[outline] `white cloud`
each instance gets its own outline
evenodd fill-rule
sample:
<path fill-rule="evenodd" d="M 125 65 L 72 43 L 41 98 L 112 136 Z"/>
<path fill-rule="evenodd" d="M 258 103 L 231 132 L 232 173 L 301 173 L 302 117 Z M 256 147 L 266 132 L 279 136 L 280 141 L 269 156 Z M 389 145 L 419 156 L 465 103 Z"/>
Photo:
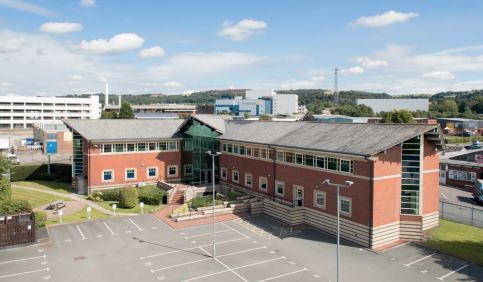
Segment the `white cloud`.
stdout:
<path fill-rule="evenodd" d="M 439 70 L 440 71 L 433 71 L 422 74 L 422 77 L 428 79 L 433 79 L 446 80 L 450 80 L 455 78 L 455 77 L 452 73 L 447 71 L 443 71 Z"/>
<path fill-rule="evenodd" d="M 182 87 L 182 84 L 178 82 L 174 81 L 169 81 L 171 82 L 167 82 L 163 84 L 163 86 L 171 88 L 178 88 Z"/>
<path fill-rule="evenodd" d="M 39 6 L 20 0 L 0 0 L 0 5 L 3 6 L 17 10 L 25 12 L 42 16 L 47 17 L 51 17 L 55 14 L 53 12 L 49 10 Z"/>
<path fill-rule="evenodd" d="M 290 80 L 286 81 L 279 86 L 283 89 L 304 89 L 315 88 L 320 87 L 320 82 L 324 80 L 326 78 L 323 76 L 315 76 L 305 80 Z"/>
<path fill-rule="evenodd" d="M 360 17 L 353 22 L 349 24 L 352 26 L 377 27 L 382 27 L 390 25 L 407 21 L 415 17 L 419 16 L 419 14 L 414 12 L 406 13 L 397 12 L 393 10 L 391 10 L 382 14 L 374 15 L 375 16 Z"/>
<path fill-rule="evenodd" d="M 83 6 L 84 7 L 92 7 L 96 6 L 96 0 L 80 0 L 79 5 Z"/>
<path fill-rule="evenodd" d="M 341 69 L 341 74 L 346 75 L 356 75 L 364 73 L 364 69 L 363 68 L 359 66 L 355 66 L 347 69 Z"/>
<path fill-rule="evenodd" d="M 0 81 L 0 87 L 9 87 L 14 86 L 14 84 L 4 81 Z"/>
<path fill-rule="evenodd" d="M 218 34 L 221 36 L 226 37 L 234 41 L 242 41 L 253 35 L 258 32 L 267 28 L 268 27 L 267 23 L 263 21 L 259 21 L 251 19 L 243 19 L 237 23 L 225 22 L 222 27 Z"/>
<path fill-rule="evenodd" d="M 44 24 L 40 27 L 40 31 L 48 33 L 57 34 L 63 34 L 67 33 L 76 32 L 83 30 L 83 26 L 82 25 L 78 23 L 64 22 L 48 22 Z"/>
<path fill-rule="evenodd" d="M 83 79 L 83 76 L 78 74 L 74 74 L 76 75 L 73 75 L 69 78 L 72 80 L 79 81 Z"/>
<path fill-rule="evenodd" d="M 103 54 L 116 53 L 120 53 L 128 51 L 139 48 L 143 45 L 144 39 L 138 35 L 134 33 L 121 33 L 123 34 L 118 34 L 109 39 L 102 39 L 102 38 L 89 41 L 83 40 L 80 45 L 81 49 L 89 52 Z"/>
<path fill-rule="evenodd" d="M 167 54 L 163 48 L 157 46 L 149 48 L 145 49 L 144 49 L 139 52 L 139 56 L 142 58 L 163 57 Z"/>
<path fill-rule="evenodd" d="M 11 38 L 6 38 L 2 40 L 0 37 L 0 53 L 9 53 L 19 51 L 24 47 L 26 42 L 25 38 L 21 37 L 15 37 Z"/>
<path fill-rule="evenodd" d="M 361 63 L 362 66 L 367 69 L 382 67 L 389 65 L 387 64 L 389 63 L 385 60 L 374 59 L 367 57 L 357 57 L 356 60 L 357 62 Z"/>

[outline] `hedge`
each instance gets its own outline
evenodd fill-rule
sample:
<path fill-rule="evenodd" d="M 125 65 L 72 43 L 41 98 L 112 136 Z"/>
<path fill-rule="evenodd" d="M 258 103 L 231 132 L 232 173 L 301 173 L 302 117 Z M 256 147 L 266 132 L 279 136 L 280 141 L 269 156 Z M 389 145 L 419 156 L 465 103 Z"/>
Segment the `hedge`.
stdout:
<path fill-rule="evenodd" d="M 35 223 L 37 228 L 45 227 L 45 226 L 47 219 L 47 213 L 44 211 L 38 211 L 34 213 L 35 219 Z"/>
<path fill-rule="evenodd" d="M 30 164 L 28 165 L 19 165 L 11 167 L 11 181 L 13 182 L 18 181 L 33 180 L 52 181 L 70 183 L 71 181 L 72 170 L 72 166 L 67 164 L 51 164 L 51 176 L 48 175 L 48 164 Z"/>
<path fill-rule="evenodd" d="M 3 178 L 0 178 L 0 202 L 6 201 L 11 199 L 11 185 L 9 179 L 5 177 L 1 177 Z"/>
<path fill-rule="evenodd" d="M 32 208 L 29 202 L 25 200 L 8 200 L 0 203 L 0 214 L 15 214 L 21 212 L 32 212 Z"/>
<path fill-rule="evenodd" d="M 122 188 L 116 188 L 114 189 L 102 190 L 102 195 L 101 197 L 103 201 L 119 201 L 119 193 L 121 189 Z"/>
<path fill-rule="evenodd" d="M 131 208 L 135 207 L 138 203 L 138 195 L 137 191 L 135 187 L 125 187 L 120 190 L 119 195 L 119 206 L 122 208 Z"/>
<path fill-rule="evenodd" d="M 149 186 L 140 187 L 138 190 L 138 197 L 139 201 L 149 205 L 159 205 L 163 203 L 166 203 L 166 192 L 155 186 L 153 186 L 149 185 Z"/>

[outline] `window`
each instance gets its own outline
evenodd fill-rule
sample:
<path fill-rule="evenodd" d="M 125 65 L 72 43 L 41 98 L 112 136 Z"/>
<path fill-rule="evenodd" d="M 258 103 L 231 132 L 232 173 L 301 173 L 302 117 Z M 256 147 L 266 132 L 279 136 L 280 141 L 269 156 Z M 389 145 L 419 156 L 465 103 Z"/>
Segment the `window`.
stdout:
<path fill-rule="evenodd" d="M 312 155 L 304 155 L 304 165 L 309 166 L 314 166 L 314 156 Z"/>
<path fill-rule="evenodd" d="M 268 158 L 267 157 L 267 150 L 265 149 L 260 149 L 261 154 L 260 157 L 264 159 Z"/>
<path fill-rule="evenodd" d="M 231 144 L 227 144 L 227 151 L 228 153 L 232 153 L 233 151 L 233 145 Z"/>
<path fill-rule="evenodd" d="M 184 175 L 192 175 L 192 166 L 191 164 L 188 164 L 184 165 Z"/>
<path fill-rule="evenodd" d="M 238 183 L 239 181 L 239 172 L 237 170 L 233 170 L 232 173 L 232 181 Z"/>
<path fill-rule="evenodd" d="M 149 143 L 149 148 L 148 146 L 149 150 L 150 151 L 156 151 L 156 143 Z"/>
<path fill-rule="evenodd" d="M 294 154 L 291 152 L 285 152 L 285 162 L 290 163 L 294 163 Z"/>
<path fill-rule="evenodd" d="M 105 153 L 111 153 L 112 151 L 112 144 L 103 144 L 102 147 L 102 152 Z"/>
<path fill-rule="evenodd" d="M 327 158 L 327 168 L 331 170 L 338 170 L 338 160 L 335 158 Z"/>
<path fill-rule="evenodd" d="M 115 144 L 115 152 L 123 152 L 125 151 L 125 147 L 124 144 Z"/>
<path fill-rule="evenodd" d="M 146 151 L 146 144 L 144 143 L 138 143 L 137 146 L 137 151 Z"/>
<path fill-rule="evenodd" d="M 227 144 L 223 144 L 223 152 L 227 152 Z"/>
<path fill-rule="evenodd" d="M 347 160 L 340 160 L 340 171 L 347 172 L 351 172 L 351 161 Z"/>
<path fill-rule="evenodd" d="M 178 150 L 177 149 L 177 142 L 175 141 L 170 141 L 169 144 L 169 150 L 174 151 Z"/>
<path fill-rule="evenodd" d="M 173 166 L 168 166 L 167 171 L 168 169 L 168 176 L 171 177 L 178 176 L 177 165 L 171 165 Z"/>
<path fill-rule="evenodd" d="M 276 154 L 276 160 L 282 162 L 284 161 L 284 152 L 281 152 L 277 151 Z"/>
<path fill-rule="evenodd" d="M 340 200 L 340 213 L 347 216 L 351 216 L 351 202 L 352 202 L 350 198 L 345 197 L 341 197 Z"/>
<path fill-rule="evenodd" d="M 319 168 L 325 168 L 325 157 L 317 156 L 316 159 L 316 166 Z"/>
<path fill-rule="evenodd" d="M 127 152 L 134 152 L 135 150 L 135 144 L 128 144 L 126 145 L 127 149 Z"/>
<path fill-rule="evenodd" d="M 246 152 L 245 147 L 246 146 L 241 146 L 240 144 L 239 149 L 239 154 L 241 155 L 245 155 L 245 150 Z"/>
<path fill-rule="evenodd" d="M 280 195 L 281 196 L 285 195 L 284 194 L 284 182 L 280 181 L 276 181 L 275 185 L 276 189 L 276 194 Z"/>
<path fill-rule="evenodd" d="M 104 170 L 102 175 L 103 179 L 103 182 L 110 182 L 114 181 L 114 171 L 112 170 Z"/>
<path fill-rule="evenodd" d="M 260 157 L 260 149 L 258 148 L 253 148 L 253 157 L 257 157 L 256 158 Z"/>
<path fill-rule="evenodd" d="M 322 191 L 315 191 L 314 194 L 314 207 L 321 208 L 321 209 L 325 209 L 326 205 L 326 192 Z"/>
<path fill-rule="evenodd" d="M 126 180 L 132 180 L 136 179 L 136 170 L 134 169 L 126 169 L 126 177 L 125 175 Z"/>
<path fill-rule="evenodd" d="M 155 167 L 151 167 L 147 169 L 148 173 L 147 177 L 150 178 L 156 178 L 157 176 L 157 168 Z"/>
<path fill-rule="evenodd" d="M 238 154 L 239 152 L 239 146 L 237 145 L 233 145 L 233 152 L 234 154 Z"/>
<path fill-rule="evenodd" d="M 268 183 L 268 179 L 265 177 L 259 177 L 259 190 L 266 191 L 267 191 Z"/>
<path fill-rule="evenodd" d="M 298 164 L 302 165 L 303 163 L 303 155 L 301 154 L 295 154 L 295 163 Z"/>
<path fill-rule="evenodd" d="M 252 186 L 253 178 L 252 174 L 245 174 L 245 186 L 249 187 L 251 188 Z"/>
<path fill-rule="evenodd" d="M 221 178 L 225 180 L 227 179 L 227 169 L 223 167 L 221 169 Z"/>
<path fill-rule="evenodd" d="M 246 155 L 248 156 L 252 156 L 252 147 L 246 147 Z"/>

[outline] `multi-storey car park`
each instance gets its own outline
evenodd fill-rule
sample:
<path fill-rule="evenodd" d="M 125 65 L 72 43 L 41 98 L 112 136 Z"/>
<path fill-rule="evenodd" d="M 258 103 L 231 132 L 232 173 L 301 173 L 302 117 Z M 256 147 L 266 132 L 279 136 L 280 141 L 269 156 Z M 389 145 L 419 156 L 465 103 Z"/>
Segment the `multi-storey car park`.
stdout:
<path fill-rule="evenodd" d="M 292 225 L 305 224 L 330 233 L 335 233 L 336 219 L 336 193 L 334 188 L 322 183 L 326 178 L 336 183 L 353 182 L 352 187 L 341 190 L 340 206 L 341 220 L 341 237 L 367 247 L 378 249 L 409 240 L 421 240 L 423 232 L 438 225 L 438 194 L 439 150 L 444 145 L 437 125 L 421 124 L 364 124 L 293 122 L 238 121 L 212 115 L 197 115 L 184 120 L 65 120 L 66 124 L 74 131 L 73 177 L 82 192 L 147 182 L 178 181 L 194 184 L 211 182 L 211 157 L 206 154 L 207 150 L 216 150 L 222 153 L 215 163 L 215 179 L 217 183 L 263 198 L 263 212 Z"/>

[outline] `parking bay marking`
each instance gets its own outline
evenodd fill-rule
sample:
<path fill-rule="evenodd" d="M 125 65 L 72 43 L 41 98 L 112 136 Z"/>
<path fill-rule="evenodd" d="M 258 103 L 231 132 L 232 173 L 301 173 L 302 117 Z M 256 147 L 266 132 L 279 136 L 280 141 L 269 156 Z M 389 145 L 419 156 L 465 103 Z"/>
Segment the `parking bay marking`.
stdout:
<path fill-rule="evenodd" d="M 241 232 L 228 225 L 223 222 L 221 222 L 222 225 L 243 236 L 247 239 L 249 239 L 249 237 Z"/>
<path fill-rule="evenodd" d="M 42 258 L 46 258 L 46 257 L 45 253 L 43 256 L 39 256 L 27 258 L 13 260 L 0 262 L 0 264 L 4 264 L 16 262 L 30 260 L 38 259 Z"/>
<path fill-rule="evenodd" d="M 404 264 L 404 266 L 409 267 L 413 264 L 414 264 L 425 259 L 433 256 L 434 255 L 436 254 L 434 252 L 433 254 L 423 257 L 417 260 L 407 264 Z"/>
<path fill-rule="evenodd" d="M 437 279 L 442 280 L 447 277 L 465 268 L 469 266 L 470 265 L 465 265 L 461 267 L 441 277 L 436 277 Z"/>
<path fill-rule="evenodd" d="M 308 269 L 304 267 L 304 268 L 298 270 L 283 274 L 272 277 L 267 278 L 262 280 L 257 281 L 259 282 L 263 282 L 272 280 L 287 276 L 295 274 L 300 272 L 307 271 Z"/>
<path fill-rule="evenodd" d="M 131 218 L 128 218 L 128 219 L 139 231 L 143 231 L 143 229 L 138 226 Z"/>
<path fill-rule="evenodd" d="M 82 240 L 86 240 L 88 238 L 86 237 L 85 236 L 78 225 L 76 225 L 77 228 L 82 238 Z"/>
<path fill-rule="evenodd" d="M 103 223 L 106 227 L 111 233 L 114 237 L 116 234 L 117 233 L 114 233 L 112 229 L 108 226 L 106 222 L 103 222 Z"/>
<path fill-rule="evenodd" d="M 211 232 L 209 233 L 200 234 L 191 236 L 186 236 L 183 238 L 188 239 L 193 238 L 206 236 L 214 234 Z M 229 230 L 223 230 L 214 232 L 217 233 L 215 234 L 227 232 L 231 232 L 233 230 L 227 229 Z"/>
<path fill-rule="evenodd" d="M 35 270 L 24 272 L 17 273 L 11 274 L 0 276 L 0 279 L 11 277 L 23 275 L 33 273 L 47 271 L 49 271 L 49 268 L 45 268 L 43 269 Z"/>

